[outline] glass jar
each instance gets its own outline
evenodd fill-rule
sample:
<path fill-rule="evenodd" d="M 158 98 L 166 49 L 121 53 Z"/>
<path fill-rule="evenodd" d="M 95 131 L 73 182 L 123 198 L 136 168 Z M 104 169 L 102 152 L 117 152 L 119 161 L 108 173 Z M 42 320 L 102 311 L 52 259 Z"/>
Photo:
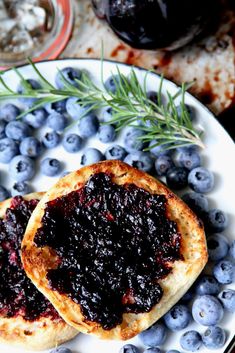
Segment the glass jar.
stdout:
<path fill-rule="evenodd" d="M 97 16 L 105 21 L 114 32 L 122 40 L 134 48 L 151 50 L 156 49 L 175 50 L 189 43 L 202 33 L 211 28 L 218 17 L 220 0 L 125 0 L 92 0 L 93 8 Z"/>
<path fill-rule="evenodd" d="M 25 63 L 29 57 L 36 61 L 48 59 L 55 59 L 59 55 L 66 45 L 70 36 L 72 29 L 73 21 L 72 0 L 0 0 L 0 64 L 1 68 L 20 65 Z"/>

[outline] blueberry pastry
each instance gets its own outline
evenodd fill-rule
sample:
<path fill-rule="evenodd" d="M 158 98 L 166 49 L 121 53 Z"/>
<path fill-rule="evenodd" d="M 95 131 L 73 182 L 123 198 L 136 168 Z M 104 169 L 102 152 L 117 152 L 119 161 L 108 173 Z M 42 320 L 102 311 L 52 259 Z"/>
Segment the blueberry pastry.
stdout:
<path fill-rule="evenodd" d="M 117 339 L 126 340 L 145 330 L 169 310 L 185 293 L 195 280 L 207 262 L 207 253 L 205 237 L 202 223 L 184 203 L 158 180 L 120 161 L 110 160 L 83 167 L 59 180 L 44 196 L 38 204 L 28 224 L 22 244 L 22 259 L 26 273 L 36 286 L 50 301 L 66 322 L 80 331 L 98 336 L 105 339 Z"/>
<path fill-rule="evenodd" d="M 20 256 L 21 247 L 21 243 L 29 218 L 44 193 L 35 193 L 23 197 L 19 196 L 7 200 L 0 203 L 0 342 L 22 347 L 26 349 L 39 350 L 47 349 L 70 339 L 74 337 L 77 333 L 75 329 L 66 324 L 52 305 L 34 285 L 24 272 Z"/>

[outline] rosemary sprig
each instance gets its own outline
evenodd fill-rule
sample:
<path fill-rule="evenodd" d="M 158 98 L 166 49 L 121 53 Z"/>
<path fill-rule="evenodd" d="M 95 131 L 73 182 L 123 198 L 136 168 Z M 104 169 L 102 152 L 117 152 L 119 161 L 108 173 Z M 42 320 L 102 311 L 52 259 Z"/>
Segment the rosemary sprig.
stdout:
<path fill-rule="evenodd" d="M 97 86 L 86 72 L 82 72 L 81 79 L 76 81 L 77 88 L 65 79 L 60 71 L 61 77 L 64 84 L 63 89 L 58 89 L 48 81 L 38 69 L 36 65 L 30 60 L 31 66 L 39 78 L 42 88 L 38 89 L 32 89 L 28 82 L 18 70 L 14 69 L 17 74 L 20 78 L 24 91 L 21 95 L 11 89 L 4 79 L 3 72 L 0 72 L 0 99 L 16 98 L 25 97 L 25 98 L 32 97 L 37 99 L 32 107 L 20 115 L 19 118 L 23 115 L 50 102 L 56 102 L 69 97 L 77 97 L 79 102 L 82 106 L 87 107 L 88 111 L 102 108 L 108 106 L 112 108 L 112 112 L 113 118 L 105 124 L 115 124 L 117 130 L 121 130 L 123 127 L 132 126 L 142 130 L 143 134 L 139 138 L 146 142 L 156 140 L 156 146 L 161 145 L 166 149 L 193 144 L 204 147 L 201 138 L 201 133 L 196 130 L 191 121 L 185 102 L 185 93 L 190 85 L 183 84 L 180 90 L 173 96 L 167 91 L 167 102 L 162 102 L 162 95 L 163 75 L 161 78 L 159 87 L 156 93 L 156 101 L 154 102 L 147 97 L 147 91 L 146 86 L 148 71 L 145 75 L 143 88 L 139 82 L 134 69 L 131 69 L 130 73 L 127 77 L 121 73 L 117 66 L 117 74 L 112 76 L 117 90 L 113 93 L 106 89 L 104 84 L 102 88 Z M 178 113 L 175 101 L 181 95 L 181 114 Z M 100 81 L 103 83 L 103 76 Z"/>

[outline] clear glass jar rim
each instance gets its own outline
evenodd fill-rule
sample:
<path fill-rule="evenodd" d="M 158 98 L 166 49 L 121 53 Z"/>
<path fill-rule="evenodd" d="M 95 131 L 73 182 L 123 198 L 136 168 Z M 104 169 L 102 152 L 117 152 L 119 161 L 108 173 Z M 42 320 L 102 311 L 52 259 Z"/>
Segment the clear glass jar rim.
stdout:
<path fill-rule="evenodd" d="M 72 32 L 74 16 L 73 5 L 72 0 L 51 0 L 52 4 L 54 8 L 54 21 L 51 33 L 48 36 L 46 43 L 44 43 L 40 49 L 36 48 L 32 55 L 31 59 L 35 62 L 45 60 L 52 60 L 56 59 L 66 46 L 70 37 Z M 10 66 L 14 66 L 21 65 L 27 62 L 27 57 L 23 58 L 22 57 L 18 60 L 14 60 L 14 58 L 4 61 L 0 63 L 0 69 L 3 70 Z"/>

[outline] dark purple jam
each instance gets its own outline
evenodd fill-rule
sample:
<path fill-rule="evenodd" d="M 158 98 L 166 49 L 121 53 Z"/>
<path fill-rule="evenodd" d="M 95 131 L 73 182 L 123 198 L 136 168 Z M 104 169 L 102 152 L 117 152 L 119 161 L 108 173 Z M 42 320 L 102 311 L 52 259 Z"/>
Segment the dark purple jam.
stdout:
<path fill-rule="evenodd" d="M 133 184 L 120 186 L 112 182 L 110 174 L 99 173 L 91 176 L 84 187 L 47 203 L 42 221 L 42 226 L 36 233 L 35 242 L 38 247 L 49 246 L 55 250 L 60 259 L 58 268 L 49 270 L 47 276 L 52 289 L 68 295 L 75 303 L 79 303 L 83 314 L 86 319 L 98 323 L 105 329 L 109 330 L 121 323 L 123 313 L 140 313 L 150 311 L 152 307 L 160 301 L 163 291 L 157 280 L 168 275 L 171 270 L 171 262 L 180 259 L 180 244 L 181 236 L 177 229 L 177 225 L 167 217 L 166 205 L 167 201 L 164 195 L 151 194 Z"/>
<path fill-rule="evenodd" d="M 9 318 L 19 316 L 19 315 L 25 319 L 31 321 L 43 316 L 53 318 L 51 319 L 59 318 L 58 314 L 49 302 L 36 288 L 27 277 L 23 269 L 20 256 L 21 243 L 27 224 L 32 212 L 38 203 L 38 200 L 25 201 L 20 195 L 12 199 L 11 206 L 6 211 L 4 218 L 0 220 L 0 315 Z"/>
<path fill-rule="evenodd" d="M 179 48 L 193 40 L 201 33 L 205 32 L 205 30 L 213 30 L 213 25 L 219 17 L 221 1 L 215 0 L 166 0 L 162 1 L 156 0 L 92 0 L 93 7 L 97 17 L 105 20 L 113 31 L 125 42 L 135 48 L 144 49 L 160 49 L 165 48 L 173 50 Z"/>

